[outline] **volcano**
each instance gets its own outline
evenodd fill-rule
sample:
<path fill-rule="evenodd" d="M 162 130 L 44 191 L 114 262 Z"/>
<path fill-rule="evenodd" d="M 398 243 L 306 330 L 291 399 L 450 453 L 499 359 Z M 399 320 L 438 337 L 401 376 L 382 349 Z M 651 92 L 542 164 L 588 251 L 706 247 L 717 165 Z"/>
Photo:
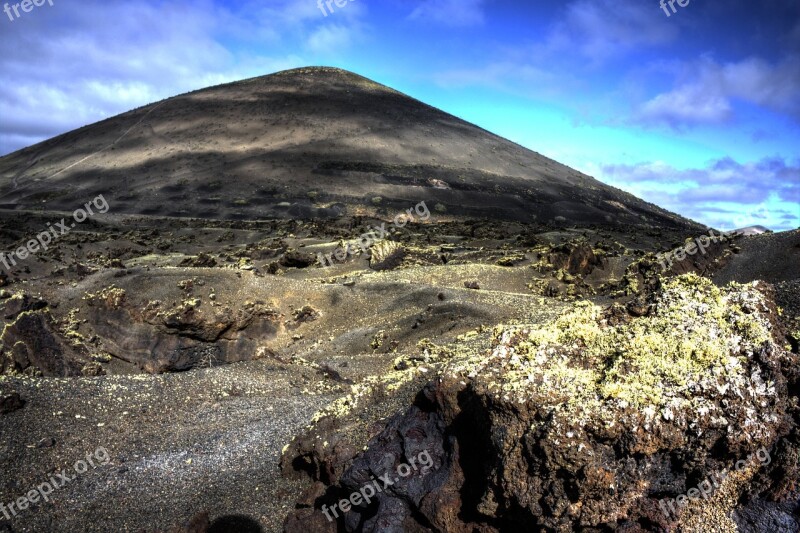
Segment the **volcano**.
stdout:
<path fill-rule="evenodd" d="M 385 209 L 402 209 L 423 200 L 454 216 L 566 225 L 681 229 L 688 232 L 700 226 L 378 83 L 340 69 L 318 67 L 297 69 L 193 92 L 158 102 L 48 140 L 0 159 L 0 204 L 17 209 L 69 210 L 102 193 L 119 213 L 195 218 L 248 220 L 281 217 L 312 219 L 336 217 L 368 207 L 378 198 Z"/>

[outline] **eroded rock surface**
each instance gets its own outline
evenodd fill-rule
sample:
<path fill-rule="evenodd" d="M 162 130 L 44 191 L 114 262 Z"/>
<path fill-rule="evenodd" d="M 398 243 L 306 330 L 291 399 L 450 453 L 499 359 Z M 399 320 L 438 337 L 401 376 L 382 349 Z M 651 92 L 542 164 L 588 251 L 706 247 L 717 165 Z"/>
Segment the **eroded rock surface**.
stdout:
<path fill-rule="evenodd" d="M 642 531 L 673 530 L 736 531 L 731 512 L 751 495 L 779 502 L 797 500 L 797 424 L 798 356 L 786 350 L 769 286 L 762 283 L 718 289 L 705 279 L 691 274 L 669 281 L 649 299 L 650 313 L 609 324 L 607 310 L 583 302 L 548 326 L 497 327 L 492 352 L 454 360 L 426 386 L 411 407 L 392 418 L 314 504 L 329 506 L 371 480 L 394 470 L 424 448 L 433 457 L 434 469 L 381 493 L 371 504 L 352 508 L 338 523 L 348 531 L 611 531 Z M 730 470 L 741 459 L 746 466 L 730 475 L 704 499 L 681 506 L 671 502 L 713 474 Z M 303 508 L 288 521 L 286 531 L 300 531 L 315 514 Z M 788 523 L 782 508 L 772 507 L 775 523 Z M 753 460 L 769 453 L 770 462 Z"/>

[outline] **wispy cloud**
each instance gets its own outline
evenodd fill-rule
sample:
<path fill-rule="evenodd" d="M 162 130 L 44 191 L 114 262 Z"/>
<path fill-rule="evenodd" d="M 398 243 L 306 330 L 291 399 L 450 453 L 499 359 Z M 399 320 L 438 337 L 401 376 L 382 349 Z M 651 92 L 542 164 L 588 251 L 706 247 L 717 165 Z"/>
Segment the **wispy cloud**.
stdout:
<path fill-rule="evenodd" d="M 308 38 L 307 45 L 310 50 L 318 54 L 335 53 L 343 47 L 349 46 L 353 40 L 353 32 L 350 27 L 337 24 L 332 24 L 320 27 L 313 32 Z"/>
<path fill-rule="evenodd" d="M 451 69 L 435 75 L 435 82 L 446 87 L 482 86 L 536 97 L 551 96 L 562 100 L 574 95 L 575 91 L 590 88 L 596 102 L 599 95 L 597 88 L 586 82 L 587 72 L 614 62 L 624 62 L 628 58 L 650 48 L 662 48 L 674 42 L 678 36 L 677 26 L 655 15 L 653 9 L 635 0 L 578 0 L 567 3 L 559 12 L 559 16 L 538 35 L 532 34 L 528 41 L 510 46 L 496 45 L 489 60 Z"/>
<path fill-rule="evenodd" d="M 309 59 L 330 52 L 339 52 L 353 42 L 364 8 L 354 3 L 326 20 L 313 1 L 301 0 L 275 0 L 268 3 L 250 1 L 238 4 L 234 8 L 209 0 L 167 3 L 145 0 L 115 1 L 86 0 L 74 6 L 56 3 L 54 7 L 36 12 L 35 16 L 4 25 L 0 38 L 0 70 L 8 81 L 0 96 L 0 154 L 4 154 L 47 138 L 157 100 L 209 86 L 309 64 Z"/>
<path fill-rule="evenodd" d="M 781 113 L 800 121 L 800 56 L 791 56 L 775 64 L 753 57 L 736 62 L 719 63 L 709 58 L 704 58 L 695 62 L 682 65 L 675 88 L 659 94 L 641 104 L 634 114 L 633 121 L 645 125 L 664 125 L 674 128 L 704 124 L 720 124 L 729 121 L 734 116 L 734 101 L 739 100 Z"/>
<path fill-rule="evenodd" d="M 547 40 L 547 46 L 554 51 L 571 54 L 576 53 L 598 64 L 647 47 L 662 46 L 673 42 L 678 36 L 678 27 L 661 17 L 655 16 L 651 4 L 628 0 L 580 0 L 567 4 L 563 18 L 555 24 Z"/>
<path fill-rule="evenodd" d="M 800 160 L 789 162 L 782 158 L 775 157 L 742 164 L 729 157 L 712 161 L 704 168 L 679 170 L 663 162 L 647 162 L 629 165 L 620 164 L 599 166 L 597 170 L 598 178 L 605 182 L 624 189 L 661 206 L 709 225 L 724 229 L 753 224 L 760 224 L 779 230 L 800 227 Z"/>

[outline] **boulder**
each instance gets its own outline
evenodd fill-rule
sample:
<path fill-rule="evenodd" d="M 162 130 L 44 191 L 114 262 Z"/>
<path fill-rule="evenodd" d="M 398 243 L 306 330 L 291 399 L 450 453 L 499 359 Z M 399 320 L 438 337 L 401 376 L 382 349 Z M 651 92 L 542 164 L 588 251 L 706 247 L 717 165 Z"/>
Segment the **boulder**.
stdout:
<path fill-rule="evenodd" d="M 491 352 L 456 358 L 424 388 L 410 407 L 393 417 L 349 464 L 318 504 L 330 503 L 387 474 L 391 476 L 422 450 L 429 454 L 433 467 L 387 486 L 369 505 L 355 506 L 339 520 L 345 531 L 450 531 L 454 532 L 547 531 L 601 531 L 736 530 L 731 513 L 751 496 L 777 501 L 797 498 L 798 468 L 797 407 L 796 402 L 798 355 L 786 351 L 770 289 L 764 282 L 718 289 L 707 279 L 688 274 L 665 282 L 661 290 L 649 296 L 647 311 L 610 325 L 607 311 L 589 302 L 579 302 L 552 324 L 496 328 Z M 330 474 L 337 472 L 336 464 L 327 466 Z M 706 492 L 701 500 L 698 487 Z"/>

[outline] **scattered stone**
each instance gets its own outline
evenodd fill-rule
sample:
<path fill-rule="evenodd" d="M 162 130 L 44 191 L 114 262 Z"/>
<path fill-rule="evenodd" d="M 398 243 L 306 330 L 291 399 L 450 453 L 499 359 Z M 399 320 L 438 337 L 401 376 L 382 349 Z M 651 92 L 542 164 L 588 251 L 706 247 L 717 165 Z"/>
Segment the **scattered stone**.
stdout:
<path fill-rule="evenodd" d="M 465 281 L 464 283 L 464 287 L 468 289 L 476 290 L 480 290 L 481 289 L 480 285 L 478 281 Z"/>
<path fill-rule="evenodd" d="M 86 377 L 95 377 L 105 375 L 106 372 L 100 363 L 96 361 L 91 361 L 83 366 L 81 370 L 81 374 Z"/>
<path fill-rule="evenodd" d="M 56 442 L 55 438 L 51 437 L 47 437 L 42 439 L 36 444 L 37 449 L 38 448 L 49 448 L 55 446 Z"/>
<path fill-rule="evenodd" d="M 23 408 L 26 402 L 20 396 L 17 392 L 12 392 L 2 396 L 0 396 L 0 414 L 7 414 Z"/>
<path fill-rule="evenodd" d="M 304 305 L 301 309 L 294 310 L 293 314 L 295 321 L 300 322 L 307 322 L 316 320 L 320 315 L 319 311 L 308 305 Z"/>
<path fill-rule="evenodd" d="M 99 270 L 96 266 L 86 265 L 82 263 L 76 263 L 74 266 L 74 270 L 77 275 L 81 277 L 88 276 L 95 273 Z"/>
<path fill-rule="evenodd" d="M 202 252 L 195 257 L 191 257 L 183 259 L 178 265 L 184 267 L 205 268 L 211 268 L 217 266 L 217 261 L 211 256 L 204 252 Z"/>
<path fill-rule="evenodd" d="M 353 384 L 352 380 L 342 377 L 340 373 L 336 370 L 326 363 L 319 364 L 319 370 L 321 374 L 330 379 L 339 383 Z"/>

